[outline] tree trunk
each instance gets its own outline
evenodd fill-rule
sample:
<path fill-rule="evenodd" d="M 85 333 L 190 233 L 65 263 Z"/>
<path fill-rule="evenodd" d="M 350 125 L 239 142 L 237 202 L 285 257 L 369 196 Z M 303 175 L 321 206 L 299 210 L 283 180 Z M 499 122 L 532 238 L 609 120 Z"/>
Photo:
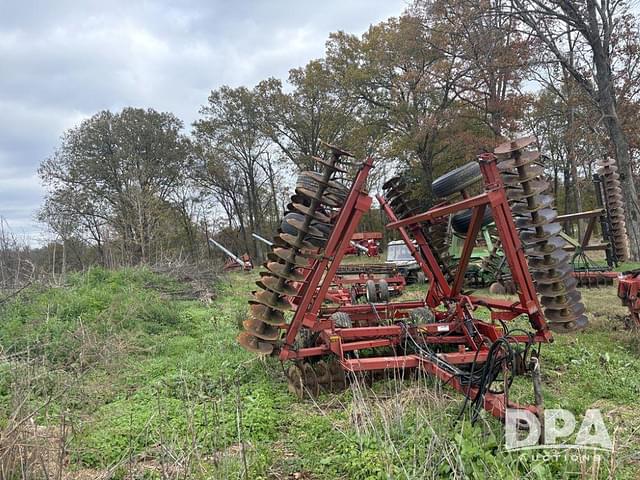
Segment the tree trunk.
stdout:
<path fill-rule="evenodd" d="M 596 79 L 599 91 L 599 103 L 604 119 L 615 153 L 625 205 L 626 223 L 629 240 L 630 259 L 634 261 L 640 260 L 640 208 L 638 204 L 638 193 L 633 180 L 632 167 L 628 140 L 622 128 L 621 122 L 617 114 L 616 100 L 612 89 L 610 68 L 606 53 L 601 48 L 594 48 L 594 62 L 596 66 Z"/>
<path fill-rule="evenodd" d="M 433 204 L 433 194 L 432 190 L 433 174 L 433 161 L 432 148 L 419 149 L 416 152 L 421 165 L 424 177 L 423 185 L 425 189 L 424 193 L 424 197 L 422 200 L 425 208 L 430 208 Z"/>

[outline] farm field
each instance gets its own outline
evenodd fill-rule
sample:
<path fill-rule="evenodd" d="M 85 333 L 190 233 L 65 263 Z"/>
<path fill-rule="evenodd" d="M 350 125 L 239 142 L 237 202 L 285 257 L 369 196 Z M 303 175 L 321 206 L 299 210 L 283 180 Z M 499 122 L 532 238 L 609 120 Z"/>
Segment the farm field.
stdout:
<path fill-rule="evenodd" d="M 545 407 L 569 408 L 579 416 L 588 408 L 601 408 L 615 449 L 599 458 L 553 458 L 505 452 L 502 425 L 485 415 L 473 426 L 466 418 L 458 420 L 464 398 L 429 378 L 401 371 L 376 381 L 371 388 L 359 379 L 340 394 L 323 394 L 316 400 L 297 401 L 288 391 L 282 366 L 275 359 L 261 359 L 239 348 L 235 342 L 257 272 L 228 274 L 209 286 L 214 297 L 205 303 L 197 299 L 189 282 L 139 269 L 111 271 L 95 268 L 83 274 L 71 274 L 62 287 L 32 287 L 0 307 L 0 451 L 3 479 L 28 468 L 34 478 L 87 479 L 91 478 L 342 479 L 501 478 L 638 478 L 640 474 L 640 415 L 640 336 L 623 329 L 622 317 L 626 314 L 613 287 L 582 291 L 592 323 L 584 333 L 556 337 L 555 342 L 542 348 Z M 419 287 L 410 287 L 406 298 L 421 296 Z"/>

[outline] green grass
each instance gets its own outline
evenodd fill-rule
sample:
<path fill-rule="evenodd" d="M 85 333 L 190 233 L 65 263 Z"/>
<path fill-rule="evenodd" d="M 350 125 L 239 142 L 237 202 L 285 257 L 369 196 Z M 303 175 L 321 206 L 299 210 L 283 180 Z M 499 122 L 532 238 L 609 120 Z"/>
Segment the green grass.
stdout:
<path fill-rule="evenodd" d="M 288 392 L 281 364 L 274 359 L 262 360 L 238 347 L 235 340 L 247 309 L 246 301 L 256 274 L 232 274 L 212 286 L 217 296 L 209 306 L 197 301 L 172 300 L 170 292 L 183 292 L 185 285 L 143 269 L 108 271 L 96 269 L 70 276 L 64 287 L 32 288 L 0 309 L 0 428 L 11 424 L 10 415 L 18 409 L 26 414 L 35 411 L 34 422 L 58 435 L 65 424 L 65 470 L 71 478 L 88 478 L 108 472 L 112 478 L 288 478 L 295 475 L 304 479 L 471 478 L 637 478 L 640 473 L 636 449 L 639 443 L 640 351 L 638 339 L 623 329 L 620 318 L 625 312 L 612 288 L 584 292 L 592 323 L 584 334 L 557 336 L 555 342 L 542 348 L 546 406 L 568 408 L 580 415 L 588 408 L 600 408 L 618 447 L 613 458 L 606 457 L 598 467 L 588 461 L 536 459 L 509 453 L 503 447 L 503 428 L 495 419 L 485 416 L 474 427 L 466 420 L 456 421 L 464 398 L 430 378 L 409 374 L 378 379 L 370 390 L 357 381 L 343 393 L 321 395 L 317 401 L 296 401 Z M 410 287 L 405 298 L 422 296 L 420 287 Z"/>

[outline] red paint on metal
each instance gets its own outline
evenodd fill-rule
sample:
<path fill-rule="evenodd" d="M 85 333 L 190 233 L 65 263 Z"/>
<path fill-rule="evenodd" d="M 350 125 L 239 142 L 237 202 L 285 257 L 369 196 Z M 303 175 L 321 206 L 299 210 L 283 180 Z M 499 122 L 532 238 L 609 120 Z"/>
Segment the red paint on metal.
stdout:
<path fill-rule="evenodd" d="M 338 216 L 324 250 L 323 258 L 314 260 L 296 301 L 297 309 L 289 326 L 280 353 L 280 360 L 296 360 L 330 354 L 335 356 L 345 370 L 352 372 L 404 368 L 420 368 L 446 382 L 455 389 L 473 398 L 478 393 L 476 388 L 462 385 L 459 379 L 440 366 L 442 361 L 454 365 L 485 362 L 487 358 L 487 344 L 504 337 L 503 327 L 496 321 L 509 321 L 521 315 L 527 316 L 533 329 L 532 337 L 535 342 L 550 342 L 552 338 L 541 309 L 493 154 L 483 154 L 479 160 L 485 191 L 481 194 L 454 202 L 440 204 L 426 212 L 399 220 L 383 197 L 377 197 L 390 222 L 386 227 L 397 230 L 429 282 L 425 301 L 344 305 L 336 308 L 324 305 L 337 269 L 348 248 L 362 214 L 370 207 L 371 199 L 364 191 L 367 176 L 373 164 L 371 158 L 365 161 Z M 518 287 L 518 300 L 514 301 L 468 296 L 461 294 L 464 270 L 468 264 L 486 207 L 491 210 L 514 282 Z M 468 235 L 463 246 L 457 274 L 450 285 L 447 281 L 423 233 L 422 223 L 434 221 L 468 208 L 473 209 Z M 424 345 L 452 345 L 457 351 L 438 354 L 438 361 L 416 354 L 397 355 L 408 335 Z M 504 395 L 487 393 L 484 398 L 484 408 L 499 418 L 503 418 L 506 405 Z M 319 333 L 316 346 L 294 349 L 294 340 L 303 326 Z M 336 311 L 348 313 L 352 325 L 348 328 L 338 328 L 330 316 Z M 410 312 L 418 308 L 429 308 L 434 318 L 430 320 L 410 317 Z M 479 306 L 491 310 L 491 321 L 480 320 L 472 314 Z M 353 351 L 379 348 L 365 358 L 354 358 Z M 526 342 L 531 339 L 526 335 L 510 335 L 509 342 Z M 624 295 L 637 301 L 638 286 Z M 351 285 L 349 280 L 341 279 L 343 286 Z M 520 407 L 535 412 L 535 406 Z"/>

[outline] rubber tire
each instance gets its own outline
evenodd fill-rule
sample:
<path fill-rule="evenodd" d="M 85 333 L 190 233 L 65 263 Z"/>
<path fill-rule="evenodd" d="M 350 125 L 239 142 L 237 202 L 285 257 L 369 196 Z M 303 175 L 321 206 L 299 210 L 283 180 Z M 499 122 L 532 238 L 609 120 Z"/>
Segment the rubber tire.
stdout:
<path fill-rule="evenodd" d="M 351 328 L 353 325 L 352 321 L 349 315 L 345 312 L 335 312 L 329 317 L 334 323 L 336 327 L 341 328 Z"/>
<path fill-rule="evenodd" d="M 307 175 L 303 171 L 298 177 L 296 184 L 296 188 L 305 188 L 309 190 L 314 191 L 318 190 L 320 184 L 313 178 Z M 340 184 L 342 188 L 337 188 L 333 186 L 327 186 L 325 190 L 324 189 L 324 194 L 332 195 L 344 201 L 348 194 L 349 190 L 345 185 Z M 339 184 L 341 182 L 335 182 Z"/>
<path fill-rule="evenodd" d="M 296 212 L 288 212 L 283 218 L 281 224 L 281 228 L 284 232 L 292 234 L 297 234 L 297 230 L 287 223 L 286 219 L 294 219 L 303 222 L 307 218 L 304 214 Z M 328 237 L 332 229 L 332 225 L 327 224 L 312 220 L 310 225 L 321 231 L 325 235 Z"/>
<path fill-rule="evenodd" d="M 482 177 L 478 162 L 473 161 L 451 171 L 433 181 L 432 185 L 432 189 L 434 196 L 444 198 L 460 191 L 479 181 Z"/>
<path fill-rule="evenodd" d="M 419 270 L 418 270 L 416 274 L 416 283 L 421 285 L 426 283 L 426 276 L 423 271 Z"/>
<path fill-rule="evenodd" d="M 466 209 L 454 215 L 451 220 L 451 225 L 454 231 L 457 233 L 464 235 L 466 234 L 469 228 L 473 211 L 472 209 Z M 485 227 L 489 225 L 493 222 L 493 218 L 492 213 L 490 208 L 485 208 L 484 214 L 481 223 L 481 227 Z"/>
<path fill-rule="evenodd" d="M 380 301 L 383 302 L 388 302 L 390 298 L 390 294 L 388 282 L 386 280 L 382 279 L 378 282 L 379 291 L 378 296 Z"/>
<path fill-rule="evenodd" d="M 377 292 L 376 285 L 374 281 L 370 279 L 371 280 L 367 280 L 366 285 L 366 298 L 368 303 L 376 303 L 377 301 Z"/>
<path fill-rule="evenodd" d="M 325 238 L 323 239 L 308 235 L 305 236 L 304 240 L 318 247 L 323 247 L 329 235 L 330 229 L 326 224 L 318 223 L 312 221 L 310 225 L 318 229 L 325 234 Z M 303 214 L 295 212 L 288 212 L 283 218 L 281 222 L 280 228 L 284 234 L 285 233 L 296 236 L 298 235 L 298 231 L 286 221 L 289 218 L 296 219 L 303 222 L 305 217 Z"/>

